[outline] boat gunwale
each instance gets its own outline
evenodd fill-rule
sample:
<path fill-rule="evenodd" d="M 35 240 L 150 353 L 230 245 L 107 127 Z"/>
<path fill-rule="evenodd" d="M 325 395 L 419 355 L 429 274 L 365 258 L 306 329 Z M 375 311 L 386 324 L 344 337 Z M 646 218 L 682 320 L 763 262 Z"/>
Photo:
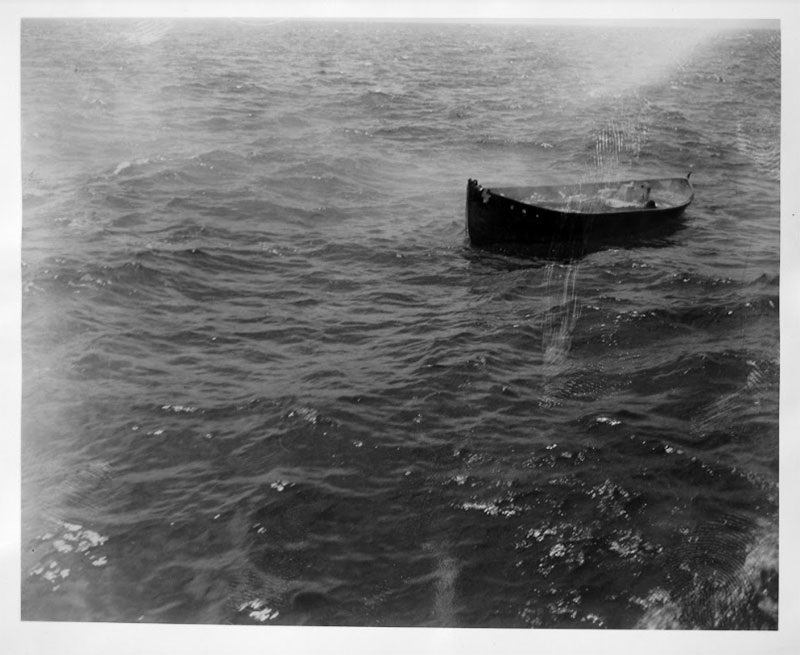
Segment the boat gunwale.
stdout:
<path fill-rule="evenodd" d="M 688 176 L 684 177 L 628 179 L 624 180 L 587 182 L 561 185 L 517 186 L 490 187 L 485 186 L 474 180 L 476 188 L 493 196 L 502 198 L 506 201 L 518 204 L 523 207 L 539 211 L 552 212 L 573 217 L 595 217 L 609 215 L 625 214 L 644 211 L 655 214 L 685 209 L 694 200 L 694 188 Z M 652 183 L 657 182 L 678 182 L 688 187 L 688 195 L 683 202 L 649 208 L 638 206 L 611 208 L 611 207 L 596 211 L 584 211 L 572 209 L 565 207 L 554 207 L 543 204 L 534 204 L 521 199 L 515 196 L 546 190 L 566 190 L 570 189 L 579 190 L 584 188 L 595 189 L 608 188 L 627 184 L 640 182 Z"/>

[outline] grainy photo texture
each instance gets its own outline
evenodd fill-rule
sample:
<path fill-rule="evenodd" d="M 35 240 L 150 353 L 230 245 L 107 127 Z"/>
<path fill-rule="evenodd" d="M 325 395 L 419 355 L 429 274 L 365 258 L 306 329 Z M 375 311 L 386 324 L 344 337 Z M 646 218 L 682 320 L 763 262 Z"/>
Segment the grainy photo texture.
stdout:
<path fill-rule="evenodd" d="M 29 621 L 448 627 L 775 630 L 778 625 L 778 508 L 780 32 L 779 22 L 516 23 L 235 20 L 24 19 L 21 26 L 22 224 L 22 619 Z M 542 207 L 564 213 L 589 201 L 590 190 L 605 207 L 568 235 L 542 231 Z M 469 193 L 488 223 L 480 234 L 466 230 L 465 211 Z M 494 230 L 513 211 L 525 212 L 524 238 Z M 639 218 L 609 240 L 603 228 L 636 205 Z M 510 201 L 495 189 L 527 189 Z M 662 210 L 687 203 L 667 221 Z"/>

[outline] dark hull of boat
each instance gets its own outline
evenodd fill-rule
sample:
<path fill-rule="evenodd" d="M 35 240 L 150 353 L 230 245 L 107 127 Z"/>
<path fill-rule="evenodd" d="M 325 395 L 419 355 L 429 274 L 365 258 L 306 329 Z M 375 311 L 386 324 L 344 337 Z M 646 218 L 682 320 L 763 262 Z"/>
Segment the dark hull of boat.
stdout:
<path fill-rule="evenodd" d="M 668 190 L 677 200 L 654 207 L 627 208 L 611 211 L 577 211 L 561 210 L 521 201 L 539 192 L 587 190 L 591 191 L 619 183 L 577 185 L 570 187 L 516 187 L 490 190 L 483 187 L 475 180 L 469 180 L 467 188 L 466 218 L 468 234 L 472 245 L 503 244 L 551 244 L 590 247 L 595 243 L 609 244 L 671 225 L 679 218 L 693 198 L 693 190 L 687 177 L 646 182 Z"/>

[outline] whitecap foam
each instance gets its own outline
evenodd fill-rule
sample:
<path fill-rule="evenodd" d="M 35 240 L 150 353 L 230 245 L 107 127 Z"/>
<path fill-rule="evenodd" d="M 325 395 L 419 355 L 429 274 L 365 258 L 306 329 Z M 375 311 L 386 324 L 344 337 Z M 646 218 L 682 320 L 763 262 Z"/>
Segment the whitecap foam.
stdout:
<path fill-rule="evenodd" d="M 238 608 L 238 612 L 242 613 L 246 612 L 249 617 L 259 622 L 264 622 L 276 619 L 279 615 L 279 611 L 268 606 L 264 600 L 258 598 L 242 603 Z"/>
<path fill-rule="evenodd" d="M 97 549 L 103 546 L 109 538 L 79 524 L 64 522 L 59 522 L 59 530 L 45 533 L 38 537 L 38 542 L 49 543 L 51 550 L 27 572 L 29 577 L 42 579 L 50 583 L 54 591 L 60 587 L 61 582 L 71 574 L 73 568 L 81 563 L 81 558 L 95 567 L 105 566 L 108 561 L 105 555 L 98 554 Z"/>

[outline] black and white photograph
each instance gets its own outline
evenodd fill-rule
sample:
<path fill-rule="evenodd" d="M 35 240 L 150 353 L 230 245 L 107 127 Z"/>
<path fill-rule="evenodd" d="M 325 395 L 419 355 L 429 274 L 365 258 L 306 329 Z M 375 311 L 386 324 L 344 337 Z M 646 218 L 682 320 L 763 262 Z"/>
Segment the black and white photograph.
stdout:
<path fill-rule="evenodd" d="M 787 45 L 780 16 L 656 18 L 277 16 L 64 16 L 36 13 L 19 19 L 20 249 L 19 620 L 24 624 L 223 626 L 265 633 L 282 627 L 425 628 L 420 639 L 446 628 L 516 632 L 703 631 L 776 634 L 797 618 L 781 602 L 779 528 L 785 497 L 779 493 L 781 388 L 781 155 L 783 50 Z"/>

